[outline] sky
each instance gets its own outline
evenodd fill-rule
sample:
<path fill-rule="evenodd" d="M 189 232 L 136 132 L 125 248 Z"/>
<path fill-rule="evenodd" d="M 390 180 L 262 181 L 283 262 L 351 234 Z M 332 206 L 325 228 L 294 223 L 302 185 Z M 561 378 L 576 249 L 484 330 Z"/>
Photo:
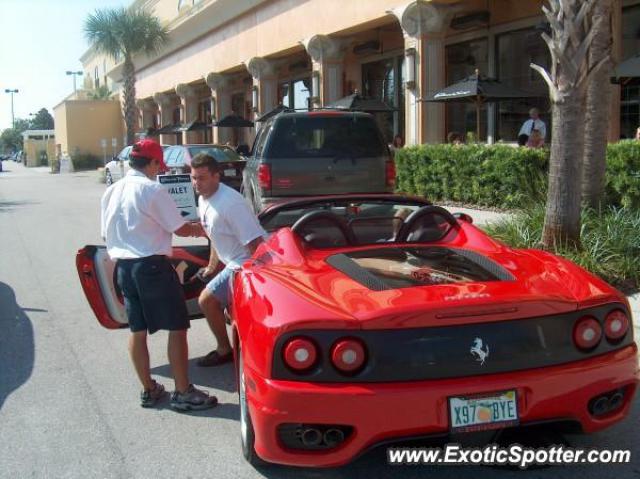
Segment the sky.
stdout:
<path fill-rule="evenodd" d="M 6 93 L 4 89 L 18 89 L 20 93 L 14 94 L 14 110 L 15 118 L 29 119 L 29 113 L 35 113 L 42 108 L 46 108 L 53 116 L 53 107 L 73 92 L 73 77 L 65 74 L 66 70 L 77 71 L 83 70 L 79 59 L 88 48 L 88 44 L 84 38 L 83 27 L 87 15 L 100 8 L 110 8 L 130 5 L 131 0 L 0 0 L 0 130 L 11 127 L 11 95 Z M 79 87 L 82 82 L 82 77 L 78 76 L 76 80 Z"/>

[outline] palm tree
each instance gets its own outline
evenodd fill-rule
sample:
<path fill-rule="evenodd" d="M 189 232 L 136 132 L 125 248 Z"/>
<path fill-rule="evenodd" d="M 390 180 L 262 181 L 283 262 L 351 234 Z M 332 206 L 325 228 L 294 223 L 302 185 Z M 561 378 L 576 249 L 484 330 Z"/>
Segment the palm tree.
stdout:
<path fill-rule="evenodd" d="M 613 0 L 600 0 L 594 7 L 592 17 L 594 36 L 589 55 L 589 65 L 596 65 L 604 60 L 604 65 L 594 73 L 588 84 L 584 143 L 584 165 L 582 185 L 582 200 L 585 205 L 594 208 L 598 207 L 603 197 L 605 182 L 607 142 L 608 138 L 609 106 L 611 95 L 610 81 L 609 76 L 613 66 L 611 60 L 612 40 L 612 16 Z M 620 4 L 616 1 L 615 8 L 620 8 Z"/>
<path fill-rule="evenodd" d="M 105 9 L 97 10 L 88 16 L 84 28 L 85 34 L 87 39 L 97 52 L 111 56 L 116 62 L 120 58 L 124 58 L 123 73 L 123 107 L 128 144 L 132 144 L 134 140 L 134 129 L 137 116 L 137 110 L 135 102 L 135 69 L 132 57 L 142 52 L 149 56 L 157 54 L 168 42 L 168 30 L 162 26 L 157 18 L 144 9 L 128 9 L 123 7 L 116 9 Z"/>
<path fill-rule="evenodd" d="M 584 127 L 586 88 L 592 72 L 598 69 L 602 61 L 595 65 L 589 65 L 588 58 L 589 49 L 595 33 L 590 27 L 589 18 L 596 0 L 548 0 L 549 7 L 543 6 L 543 11 L 551 27 L 551 36 L 543 32 L 542 36 L 550 51 L 551 57 L 551 72 L 547 72 L 543 67 L 532 64 L 532 68 L 539 72 L 549 87 L 553 116 L 553 130 L 550 161 L 549 181 L 544 226 L 542 236 L 542 246 L 549 249 L 559 244 L 579 245 L 580 239 L 581 193 L 582 167 L 584 144 Z"/>
<path fill-rule="evenodd" d="M 97 88 L 93 90 L 88 93 L 88 97 L 93 100 L 107 100 L 111 97 L 112 93 L 106 85 L 102 85 Z"/>

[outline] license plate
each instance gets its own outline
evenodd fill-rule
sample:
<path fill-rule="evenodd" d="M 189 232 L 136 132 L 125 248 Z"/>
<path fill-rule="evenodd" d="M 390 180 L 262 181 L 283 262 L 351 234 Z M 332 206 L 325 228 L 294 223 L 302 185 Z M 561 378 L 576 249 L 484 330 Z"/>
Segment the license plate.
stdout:
<path fill-rule="evenodd" d="M 224 172 L 224 176 L 235 176 L 236 172 L 236 170 L 234 169 L 225 169 Z"/>
<path fill-rule="evenodd" d="M 461 397 L 452 397 L 448 398 L 450 421 L 450 428 L 452 432 L 468 432 L 508 427 L 518 424 L 519 419 L 517 405 L 517 395 L 515 390 L 501 392 Z"/>

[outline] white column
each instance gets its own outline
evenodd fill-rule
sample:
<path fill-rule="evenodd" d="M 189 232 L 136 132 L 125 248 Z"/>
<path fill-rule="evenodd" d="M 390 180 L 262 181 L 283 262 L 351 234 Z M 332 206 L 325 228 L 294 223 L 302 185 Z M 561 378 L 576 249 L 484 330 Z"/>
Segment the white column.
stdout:
<path fill-rule="evenodd" d="M 206 76 L 205 80 L 208 86 L 211 90 L 212 98 L 212 107 L 211 114 L 214 122 L 231 113 L 231 94 L 229 86 L 230 82 L 228 76 L 215 72 L 211 72 Z M 227 128 L 221 128 L 213 127 L 213 143 L 218 144 L 223 144 L 231 140 L 231 129 Z"/>
<path fill-rule="evenodd" d="M 172 123 L 172 112 L 174 102 L 170 95 L 163 93 L 157 93 L 153 95 L 154 102 L 158 105 L 160 116 L 159 126 L 162 127 Z M 175 134 L 159 135 L 160 144 L 175 144 Z"/>
<path fill-rule="evenodd" d="M 421 101 L 445 86 L 445 51 L 444 36 L 453 15 L 461 7 L 434 4 L 425 0 L 414 0 L 389 12 L 397 17 L 402 28 L 405 42 L 405 65 L 414 60 L 414 79 L 407 79 L 407 73 L 412 69 L 409 64 L 405 74 L 406 86 L 405 103 L 406 144 L 436 143 L 444 141 L 445 121 L 444 105 Z"/>
<path fill-rule="evenodd" d="M 198 99 L 196 90 L 192 86 L 185 84 L 178 84 L 175 89 L 176 93 L 180 99 L 182 112 L 182 124 L 185 125 L 193 121 L 197 120 L 198 113 L 197 108 L 198 106 L 197 101 Z M 198 132 L 191 132 L 185 131 L 182 132 L 183 138 L 183 144 L 198 143 Z"/>
<path fill-rule="evenodd" d="M 140 116 L 140 127 L 143 132 L 153 127 L 154 123 L 154 118 L 157 114 L 157 106 L 152 99 L 141 99 L 136 102 Z"/>
<path fill-rule="evenodd" d="M 257 104 L 253 105 L 255 119 L 263 114 L 268 112 L 277 106 L 277 79 L 273 62 L 260 57 L 254 57 L 244 63 L 253 79 L 253 84 L 252 91 L 257 92 L 252 95 L 255 98 L 257 93 Z"/>
<path fill-rule="evenodd" d="M 343 89 L 343 57 L 342 44 L 339 40 L 333 39 L 325 35 L 315 35 L 301 42 L 312 60 L 312 84 L 317 84 L 319 91 L 312 91 L 312 101 L 314 107 L 320 107 L 328 104 L 342 97 Z M 313 80 L 313 76 L 317 76 L 318 80 Z"/>

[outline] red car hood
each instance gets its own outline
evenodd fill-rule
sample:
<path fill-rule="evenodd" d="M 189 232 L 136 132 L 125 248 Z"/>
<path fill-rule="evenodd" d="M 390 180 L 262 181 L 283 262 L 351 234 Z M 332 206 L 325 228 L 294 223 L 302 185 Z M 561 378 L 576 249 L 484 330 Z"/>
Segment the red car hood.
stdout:
<path fill-rule="evenodd" d="M 296 301 L 303 298 L 317 311 L 321 309 L 331 313 L 315 321 L 303 320 L 306 327 L 330 327 L 331 318 L 343 322 L 348 318 L 358 323 L 351 326 L 365 329 L 404 328 L 460 324 L 491 321 L 498 321 L 558 314 L 614 300 L 624 301 L 624 297 L 604 282 L 566 260 L 538 250 L 515 250 L 499 248 L 482 254 L 500 265 L 514 276 L 515 280 L 504 280 L 409 287 L 377 291 L 372 290 L 330 266 L 323 260 L 313 260 L 308 263 L 309 268 L 283 268 L 274 265 L 261 271 L 286 286 L 291 293 L 297 295 Z"/>

